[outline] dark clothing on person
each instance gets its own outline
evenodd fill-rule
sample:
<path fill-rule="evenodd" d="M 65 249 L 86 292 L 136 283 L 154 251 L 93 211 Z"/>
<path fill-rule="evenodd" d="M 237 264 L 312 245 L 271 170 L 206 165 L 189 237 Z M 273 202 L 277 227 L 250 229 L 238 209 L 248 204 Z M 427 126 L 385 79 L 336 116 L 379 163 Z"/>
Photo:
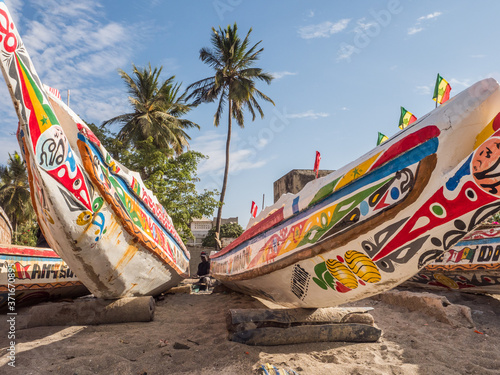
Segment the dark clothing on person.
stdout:
<path fill-rule="evenodd" d="M 39 227 L 36 234 L 37 238 L 36 247 L 50 248 L 50 246 L 47 242 L 40 228 Z"/>
<path fill-rule="evenodd" d="M 203 260 L 198 266 L 198 270 L 197 275 L 201 277 L 204 276 L 209 275 L 210 273 L 210 262 L 206 260 Z"/>

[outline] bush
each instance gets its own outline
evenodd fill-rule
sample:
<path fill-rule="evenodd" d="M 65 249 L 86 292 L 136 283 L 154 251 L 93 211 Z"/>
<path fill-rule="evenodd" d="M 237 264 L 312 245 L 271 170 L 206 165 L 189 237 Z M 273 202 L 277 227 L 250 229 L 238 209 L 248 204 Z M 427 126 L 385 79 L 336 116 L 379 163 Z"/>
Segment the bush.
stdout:
<path fill-rule="evenodd" d="M 239 224 L 235 223 L 227 223 L 221 225 L 220 238 L 236 238 L 240 236 L 243 232 L 243 228 Z M 206 247 L 216 247 L 215 236 L 215 232 L 216 228 L 214 227 L 210 229 L 206 237 L 202 240 L 202 245 Z"/>

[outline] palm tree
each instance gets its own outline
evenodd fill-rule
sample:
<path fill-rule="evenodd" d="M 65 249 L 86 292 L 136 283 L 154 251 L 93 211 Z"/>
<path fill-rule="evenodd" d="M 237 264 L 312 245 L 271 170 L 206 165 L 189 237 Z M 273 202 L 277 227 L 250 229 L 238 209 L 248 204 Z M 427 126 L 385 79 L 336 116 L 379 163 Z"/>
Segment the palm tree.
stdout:
<path fill-rule="evenodd" d="M 28 179 L 27 175 L 26 166 L 20 155 L 16 151 L 13 155 L 9 154 L 9 158 L 7 162 L 7 167 L 0 168 L 0 178 L 1 182 L 0 189 L 0 204 L 9 218 L 14 228 L 15 234 L 15 239 L 17 239 L 17 230 L 18 224 L 30 219 L 34 219 L 34 211 L 31 204 Z"/>
<path fill-rule="evenodd" d="M 177 154 L 182 153 L 184 147 L 188 145 L 189 136 L 185 130 L 192 128 L 199 128 L 199 126 L 191 121 L 179 118 L 191 110 L 193 106 L 185 102 L 185 94 L 179 95 L 180 84 L 174 83 L 175 75 L 160 83 L 160 75 L 163 67 L 151 69 L 151 65 L 140 70 L 133 63 L 133 78 L 120 69 L 119 73 L 126 84 L 130 95 L 129 100 L 133 108 L 133 112 L 117 116 L 104 122 L 102 127 L 114 123 L 123 123 L 122 127 L 118 133 L 117 138 L 125 144 L 135 143 L 144 141 L 151 137 L 153 145 L 168 154 L 173 150 Z"/>
<path fill-rule="evenodd" d="M 226 29 L 219 28 L 219 30 L 212 28 L 213 33 L 211 39 L 212 49 L 204 48 L 200 49 L 200 59 L 215 70 L 215 75 L 193 83 L 186 90 L 193 90 L 186 99 L 195 98 L 193 104 L 197 105 L 201 103 L 213 102 L 219 100 L 217 110 L 214 116 L 214 125 L 218 127 L 226 102 L 228 106 L 228 127 L 226 143 L 226 158 L 223 182 L 220 198 L 220 202 L 216 224 L 216 240 L 219 240 L 222 210 L 226 190 L 229 166 L 229 156 L 232 122 L 233 117 L 240 127 L 244 128 L 244 110 L 247 109 L 252 114 L 252 122 L 256 117 L 256 110 L 263 119 L 264 113 L 256 98 L 270 102 L 274 105 L 273 101 L 255 87 L 255 81 L 260 80 L 270 85 L 273 78 L 269 73 L 265 73 L 262 69 L 253 67 L 264 48 L 257 49 L 261 41 L 250 47 L 250 36 L 252 29 L 249 30 L 244 40 L 240 39 L 237 32 L 237 24 L 228 25 Z"/>

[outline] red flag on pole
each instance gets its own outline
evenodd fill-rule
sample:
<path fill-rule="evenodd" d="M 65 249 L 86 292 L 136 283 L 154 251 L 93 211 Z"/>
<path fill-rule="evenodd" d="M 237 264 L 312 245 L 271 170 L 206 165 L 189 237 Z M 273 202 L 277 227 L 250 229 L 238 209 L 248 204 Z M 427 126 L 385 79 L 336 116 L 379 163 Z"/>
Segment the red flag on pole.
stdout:
<path fill-rule="evenodd" d="M 255 218 L 257 214 L 258 208 L 255 202 L 253 201 L 252 200 L 251 212 L 250 210 L 252 217 L 254 217 Z"/>
<path fill-rule="evenodd" d="M 318 178 L 319 164 L 320 164 L 321 156 L 319 152 L 320 151 L 316 151 L 316 155 L 314 167 L 314 171 L 316 172 L 316 178 Z"/>

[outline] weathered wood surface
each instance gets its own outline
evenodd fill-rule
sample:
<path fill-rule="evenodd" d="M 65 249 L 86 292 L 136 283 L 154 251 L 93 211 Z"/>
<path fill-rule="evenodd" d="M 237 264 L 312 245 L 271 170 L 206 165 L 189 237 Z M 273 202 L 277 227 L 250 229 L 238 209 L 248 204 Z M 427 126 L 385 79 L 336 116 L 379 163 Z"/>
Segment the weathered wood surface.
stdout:
<path fill-rule="evenodd" d="M 230 309 L 226 316 L 227 329 L 231 332 L 241 331 L 250 328 L 254 328 L 274 326 L 275 327 L 287 327 L 299 325 L 313 325 L 343 323 L 359 323 L 373 325 L 373 317 L 367 312 L 373 309 L 369 307 L 352 307 L 348 308 L 333 308 L 303 309 L 299 308 L 293 309 Z"/>
<path fill-rule="evenodd" d="M 378 328 L 363 324 L 349 323 L 340 323 L 336 324 L 310 325 L 297 326 L 288 328 L 267 327 L 248 330 L 239 332 L 235 332 L 230 335 L 230 340 L 241 343 L 254 346 L 270 346 L 318 342 L 375 342 L 380 338 L 382 331 Z"/>
<path fill-rule="evenodd" d="M 153 297 L 148 296 L 146 297 L 128 297 L 117 300 L 89 299 L 83 299 L 71 302 L 63 302 L 43 304 L 31 307 L 26 314 L 20 315 L 20 328 L 28 328 L 40 326 L 92 325 L 103 324 L 109 324 L 131 322 L 148 322 L 154 319 L 155 303 Z"/>

